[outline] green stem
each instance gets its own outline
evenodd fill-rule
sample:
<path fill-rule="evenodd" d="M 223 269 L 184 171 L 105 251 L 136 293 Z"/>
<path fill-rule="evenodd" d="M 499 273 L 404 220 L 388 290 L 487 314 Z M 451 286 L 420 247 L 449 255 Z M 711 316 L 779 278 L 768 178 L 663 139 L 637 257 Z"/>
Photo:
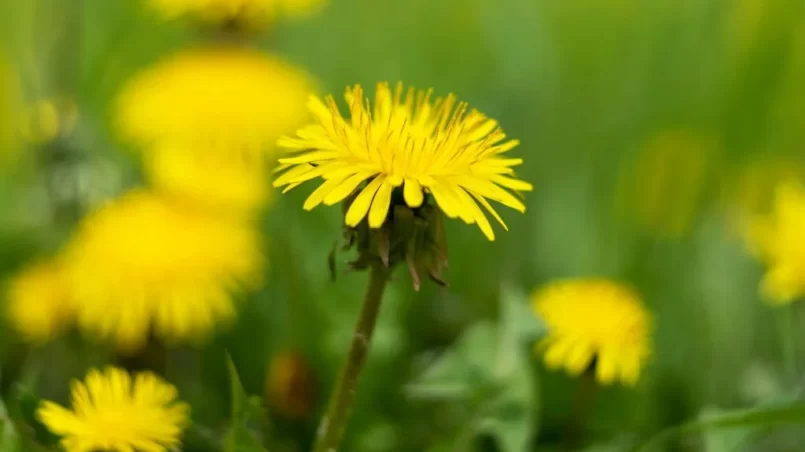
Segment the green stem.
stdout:
<path fill-rule="evenodd" d="M 383 295 L 388 279 L 388 270 L 378 264 L 372 266 L 364 300 L 352 339 L 345 364 L 341 370 L 337 384 L 332 394 L 327 411 L 320 423 L 313 452 L 336 452 L 349 416 L 350 407 L 355 396 L 359 376 L 366 358 L 381 304 Z"/>
<path fill-rule="evenodd" d="M 779 330 L 781 337 L 782 348 L 785 377 L 788 381 L 794 382 L 797 378 L 795 336 L 795 319 L 794 304 L 782 306 L 779 315 Z"/>
<path fill-rule="evenodd" d="M 564 446 L 563 450 L 571 451 L 580 449 L 584 443 L 587 424 L 594 410 L 598 389 L 598 385 L 595 379 L 595 366 L 593 365 L 584 372 L 579 378 L 578 386 L 576 390 L 568 424 L 565 431 Z"/>

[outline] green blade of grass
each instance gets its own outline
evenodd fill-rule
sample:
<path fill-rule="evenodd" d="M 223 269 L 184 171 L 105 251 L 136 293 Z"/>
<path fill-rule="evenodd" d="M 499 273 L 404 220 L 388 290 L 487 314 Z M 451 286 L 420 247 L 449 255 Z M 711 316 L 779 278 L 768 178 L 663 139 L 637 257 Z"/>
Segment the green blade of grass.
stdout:
<path fill-rule="evenodd" d="M 711 429 L 745 427 L 768 426 L 787 424 L 805 423 L 805 402 L 797 401 L 786 404 L 734 411 L 672 427 L 662 431 L 650 439 L 639 448 L 637 452 L 649 452 L 657 450 L 666 441 L 678 435 Z"/>

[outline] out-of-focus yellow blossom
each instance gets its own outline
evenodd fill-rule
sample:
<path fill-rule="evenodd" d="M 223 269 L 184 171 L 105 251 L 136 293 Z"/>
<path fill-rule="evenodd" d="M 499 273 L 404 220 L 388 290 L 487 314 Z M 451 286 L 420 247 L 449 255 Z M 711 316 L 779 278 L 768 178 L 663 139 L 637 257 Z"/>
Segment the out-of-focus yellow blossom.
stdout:
<path fill-rule="evenodd" d="M 216 149 L 227 154 L 245 152 L 262 155 L 268 150 L 274 149 L 277 138 L 298 126 L 307 118 L 305 102 L 312 89 L 311 81 L 303 71 L 276 57 L 251 49 L 223 45 L 186 51 L 170 57 L 135 76 L 122 91 L 116 105 L 116 122 L 123 137 L 143 147 L 147 151 L 158 151 L 162 143 L 181 144 L 192 153 L 196 148 L 206 151 Z"/>
<path fill-rule="evenodd" d="M 767 271 L 761 283 L 761 292 L 765 299 L 774 304 L 786 304 L 801 298 L 805 295 L 805 235 L 805 187 L 801 180 L 790 179 L 780 182 L 776 188 L 773 208 L 769 214 L 756 216 L 750 224 L 748 232 L 749 249 L 767 266 Z"/>
<path fill-rule="evenodd" d="M 272 22 L 280 17 L 300 17 L 308 15 L 316 11 L 325 4 L 325 0 L 148 0 L 151 6 L 167 18 L 174 18 L 188 15 L 207 21 L 219 23 L 238 22 L 244 22 L 248 24 L 263 24 Z"/>
<path fill-rule="evenodd" d="M 84 219 L 77 232 L 65 248 L 64 255 L 79 325 L 86 331 L 115 341 L 123 351 L 135 350 L 144 344 L 150 332 L 168 342 L 201 340 L 219 323 L 231 320 L 235 315 L 233 291 L 253 288 L 260 283 L 263 263 L 259 234 L 253 227 L 143 191 L 136 190 L 94 212 Z"/>
<path fill-rule="evenodd" d="M 37 411 L 37 417 L 52 432 L 62 437 L 61 446 L 68 452 L 89 452 L 98 450 L 121 452 L 146 451 L 155 452 L 167 452 L 171 450 L 179 450 L 181 434 L 189 422 L 189 405 L 178 401 L 178 392 L 174 386 L 152 373 L 144 372 L 131 376 L 124 369 L 109 367 L 102 372 L 92 369 L 83 381 L 73 381 L 71 390 L 72 410 L 49 401 L 43 402 Z"/>
<path fill-rule="evenodd" d="M 302 356 L 295 353 L 285 352 L 278 355 L 271 359 L 266 384 L 266 395 L 269 403 L 279 414 L 292 419 L 303 419 L 311 413 L 315 407 L 317 391 L 314 375 Z"/>
<path fill-rule="evenodd" d="M 779 182 L 787 180 L 805 180 L 805 161 L 792 156 L 774 153 L 759 157 L 754 157 L 726 174 L 722 190 L 722 202 L 730 214 L 733 227 L 738 225 L 738 230 L 743 230 L 751 220 L 758 215 L 767 214 L 771 211 L 774 203 L 775 192 Z"/>
<path fill-rule="evenodd" d="M 21 126 L 21 135 L 30 143 L 45 143 L 53 140 L 59 136 L 69 134 L 76 125 L 78 117 L 78 109 L 75 103 L 68 99 L 44 99 L 35 103 L 25 112 Z"/>
<path fill-rule="evenodd" d="M 44 261 L 30 266 L 26 268 L 11 279 L 8 284 L 8 312 L 9 318 L 16 330 L 22 334 L 25 339 L 31 342 L 41 343 L 49 341 L 70 324 L 73 319 L 73 304 L 69 297 L 65 278 L 62 266 L 57 261 Z"/>
<path fill-rule="evenodd" d="M 700 136 L 684 130 L 667 130 L 651 137 L 645 144 L 632 165 L 625 168 L 621 175 L 617 201 L 620 214 L 634 220 L 644 228 L 661 237 L 673 239 L 681 237 L 690 230 L 691 225 L 703 204 L 710 176 L 718 166 L 719 148 L 714 139 Z"/>
<path fill-rule="evenodd" d="M 250 212 L 267 202 L 272 191 L 269 180 L 269 171 L 265 159 L 245 153 L 233 152 L 229 155 L 213 150 L 198 148 L 191 150 L 165 145 L 145 155 L 145 170 L 152 185 L 158 189 L 178 199 L 182 199 L 217 210 L 225 210 L 231 213 Z"/>
<path fill-rule="evenodd" d="M 402 202 L 412 209 L 422 206 L 429 193 L 448 218 L 461 218 L 466 224 L 477 224 L 489 240 L 494 240 L 494 231 L 479 204 L 506 229 L 505 223 L 489 203 L 488 198 L 520 212 L 526 211 L 523 202 L 508 190 L 516 192 L 532 190 L 532 185 L 514 177 L 513 167 L 524 162 L 519 158 L 504 158 L 504 154 L 519 144 L 518 140 L 508 140 L 496 121 L 460 102 L 452 94 L 444 98 L 432 99 L 432 90 L 404 89 L 400 82 L 393 91 L 387 83 L 378 83 L 373 108 L 359 84 L 347 89 L 345 97 L 350 113 L 350 119 L 343 118 L 333 97 L 329 95 L 324 102 L 314 96 L 310 97 L 309 108 L 317 121 L 298 131 L 295 137 L 282 137 L 277 144 L 295 154 L 278 160 L 286 171 L 273 182 L 275 186 L 286 186 L 290 189 L 306 181 L 319 178 L 325 181 L 305 200 L 304 209 L 310 210 L 320 204 L 331 205 L 341 202 L 357 190 L 358 194 L 346 212 L 345 223 L 354 228 L 367 216 L 370 228 L 380 228 L 386 220 L 394 192 L 398 191 Z"/>
<path fill-rule="evenodd" d="M 570 375 L 577 376 L 594 366 L 596 378 L 602 384 L 607 385 L 619 380 L 628 385 L 635 385 L 639 379 L 641 371 L 651 353 L 651 320 L 637 293 L 623 285 L 606 279 L 573 279 L 554 282 L 536 290 L 532 296 L 533 310 L 548 326 L 548 335 L 537 346 L 538 351 L 543 351 L 546 365 L 553 369 L 565 368 Z"/>

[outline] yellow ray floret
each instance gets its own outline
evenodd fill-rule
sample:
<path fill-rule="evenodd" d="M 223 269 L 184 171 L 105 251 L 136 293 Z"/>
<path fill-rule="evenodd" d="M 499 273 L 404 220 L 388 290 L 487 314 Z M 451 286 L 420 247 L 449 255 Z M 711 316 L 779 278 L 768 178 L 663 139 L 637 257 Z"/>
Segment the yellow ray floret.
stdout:
<path fill-rule="evenodd" d="M 543 319 L 549 329 L 547 337 L 538 344 L 538 350 L 543 351 L 546 365 L 554 369 L 564 368 L 572 375 L 578 375 L 587 370 L 594 363 L 597 380 L 602 384 L 610 384 L 617 380 L 633 386 L 638 380 L 642 369 L 651 352 L 650 327 L 651 322 L 649 313 L 645 310 L 638 295 L 631 289 L 615 282 L 602 279 L 580 279 L 554 282 L 535 291 L 532 296 L 533 308 L 536 314 Z"/>
<path fill-rule="evenodd" d="M 281 59 L 252 49 L 222 45 L 189 50 L 170 57 L 135 76 L 121 92 L 115 107 L 115 122 L 123 139 L 145 146 L 145 150 L 158 151 L 151 146 L 165 142 L 184 143 L 191 152 L 195 146 L 202 146 L 206 149 L 218 148 L 225 153 L 252 151 L 260 152 L 274 148 L 277 138 L 302 124 L 309 116 L 304 106 L 313 84 L 304 72 Z"/>
<path fill-rule="evenodd" d="M 188 423 L 189 405 L 177 401 L 178 395 L 176 388 L 150 372 L 137 373 L 133 378 L 123 369 L 110 367 L 102 371 L 90 370 L 84 382 L 74 381 L 71 386 L 72 410 L 67 409 L 50 401 L 43 402 L 37 412 L 37 417 L 52 432 L 62 437 L 61 445 L 68 452 L 114 451 L 118 452 L 179 450 L 181 433 Z"/>
<path fill-rule="evenodd" d="M 254 288 L 260 281 L 263 262 L 259 233 L 250 225 L 228 220 L 158 196 L 145 191 L 134 191 L 91 214 L 85 219 L 63 253 L 79 324 L 82 329 L 103 339 L 112 339 L 124 350 L 133 350 L 141 346 L 151 332 L 166 341 L 196 341 L 204 338 L 216 325 L 231 320 L 235 314 L 233 293 L 241 289 Z"/>
<path fill-rule="evenodd" d="M 493 200 L 521 212 L 526 211 L 523 202 L 509 191 L 531 191 L 532 185 L 514 177 L 513 167 L 523 163 L 520 158 L 506 158 L 502 155 L 519 144 L 517 140 L 508 140 L 495 121 L 457 101 L 454 95 L 432 99 L 432 91 L 405 90 L 400 83 L 393 92 L 387 83 L 379 83 L 372 108 L 359 85 L 347 89 L 345 96 L 351 118 L 344 119 L 331 95 L 324 102 L 313 96 L 307 103 L 317 122 L 298 131 L 295 137 L 282 137 L 277 144 L 296 154 L 279 160 L 285 172 L 275 180 L 274 185 L 292 188 L 305 181 L 321 177 L 324 181 L 305 202 L 304 209 L 309 210 L 322 203 L 330 205 L 340 202 L 357 190 L 358 194 L 347 211 L 345 221 L 348 226 L 357 226 L 366 216 L 370 227 L 379 228 L 384 222 L 390 207 L 394 190 L 400 188 L 405 204 L 412 208 L 420 207 L 429 193 L 448 217 L 461 219 L 468 224 L 477 224 L 489 240 L 494 240 L 494 232 L 481 206 L 505 228 L 503 221 L 488 201 Z"/>
<path fill-rule="evenodd" d="M 767 301 L 777 304 L 786 304 L 805 296 L 805 235 L 805 186 L 795 178 L 781 181 L 777 186 L 771 213 L 767 215 L 756 215 L 750 222 L 748 229 L 748 237 L 749 247 L 768 268 L 767 272 L 761 284 L 761 292 Z"/>
<path fill-rule="evenodd" d="M 250 23 L 263 23 L 272 21 L 281 16 L 290 17 L 301 17 L 316 11 L 324 4 L 326 0 L 148 0 L 151 6 L 167 18 L 189 15 L 211 22 L 221 22 L 233 20 L 245 20 Z"/>

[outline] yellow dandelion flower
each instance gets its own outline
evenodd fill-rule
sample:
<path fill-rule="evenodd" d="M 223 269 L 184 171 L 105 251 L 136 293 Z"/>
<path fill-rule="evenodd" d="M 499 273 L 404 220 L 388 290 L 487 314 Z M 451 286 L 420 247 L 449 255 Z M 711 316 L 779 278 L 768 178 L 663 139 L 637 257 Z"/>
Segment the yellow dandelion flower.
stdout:
<path fill-rule="evenodd" d="M 116 123 L 123 138 L 144 146 L 147 150 L 166 141 L 170 143 L 184 143 L 189 151 L 198 146 L 207 149 L 217 148 L 224 152 L 245 151 L 257 153 L 273 148 L 278 137 L 291 130 L 306 120 L 305 100 L 311 91 L 312 84 L 304 72 L 279 58 L 264 54 L 256 50 L 229 46 L 221 46 L 186 51 L 171 57 L 135 76 L 121 92 L 115 108 Z"/>
<path fill-rule="evenodd" d="M 203 20 L 217 23 L 235 21 L 244 21 L 248 23 L 265 23 L 274 21 L 279 17 L 302 17 L 316 11 L 324 4 L 326 0 L 149 0 L 150 5 L 168 19 L 189 15 Z"/>
<path fill-rule="evenodd" d="M 512 167 L 522 164 L 521 158 L 503 158 L 503 154 L 518 145 L 518 140 L 508 140 L 495 121 L 457 101 L 454 95 L 432 100 L 432 91 L 404 90 L 401 82 L 393 92 L 386 82 L 377 85 L 373 109 L 359 85 L 346 89 L 346 97 L 351 119 L 343 118 L 332 95 L 323 101 L 311 95 L 308 105 L 317 122 L 298 131 L 295 137 L 282 137 L 277 144 L 297 154 L 279 159 L 285 172 L 274 181 L 274 185 L 292 188 L 308 180 L 320 178 L 325 181 L 305 200 L 304 209 L 309 210 L 322 203 L 332 206 L 350 196 L 356 190 L 360 191 L 346 212 L 345 221 L 348 226 L 355 227 L 366 217 L 371 228 L 379 228 L 384 224 L 396 189 L 400 188 L 399 199 L 412 209 L 422 206 L 428 193 L 449 218 L 461 218 L 466 224 L 477 224 L 489 240 L 494 240 L 494 232 L 479 203 L 506 229 L 504 222 L 487 200 L 491 199 L 520 212 L 526 211 L 524 203 L 509 191 L 531 191 L 532 185 L 515 178 Z"/>
<path fill-rule="evenodd" d="M 178 401 L 177 388 L 150 372 L 137 373 L 133 379 L 124 369 L 109 367 L 102 372 L 92 369 L 83 381 L 73 381 L 71 390 L 72 406 L 71 410 L 49 401 L 43 402 L 37 411 L 37 417 L 52 432 L 62 437 L 61 444 L 67 452 L 89 452 L 98 450 L 123 452 L 144 451 L 156 452 L 178 450 L 182 432 L 189 422 L 188 417 L 189 405 Z"/>
<path fill-rule="evenodd" d="M 761 214 L 769 212 L 772 208 L 776 189 L 780 181 L 797 179 L 805 180 L 805 162 L 795 156 L 776 153 L 758 156 L 745 162 L 730 173 L 726 175 L 723 186 L 722 199 L 725 205 L 738 219 L 743 220 Z"/>
<path fill-rule="evenodd" d="M 575 279 L 555 282 L 535 291 L 532 298 L 534 312 L 544 320 L 549 329 L 548 336 L 539 343 L 537 349 L 544 351 L 545 364 L 552 369 L 565 368 L 569 374 L 576 376 L 594 366 L 597 380 L 602 384 L 607 385 L 619 380 L 628 385 L 634 385 L 638 381 L 642 368 L 651 352 L 650 327 L 650 316 L 643 306 L 639 297 L 633 290 L 618 283 L 603 279 Z"/>
<path fill-rule="evenodd" d="M 235 314 L 233 296 L 235 290 L 253 288 L 258 284 L 263 263 L 258 232 L 250 226 L 178 204 L 145 191 L 134 191 L 91 214 L 84 220 L 64 251 L 65 260 L 80 327 L 103 338 L 112 338 L 124 351 L 140 348 L 150 332 L 167 341 L 202 340 L 217 323 L 231 320 Z"/>
<path fill-rule="evenodd" d="M 251 156 L 247 153 L 233 153 L 229 155 L 213 150 L 198 148 L 191 150 L 185 149 L 181 146 L 164 145 L 145 156 L 145 170 L 151 185 L 177 199 L 183 199 L 211 209 L 223 209 L 236 212 L 250 212 L 267 202 L 271 193 L 267 163 L 263 158 Z"/>
<path fill-rule="evenodd" d="M 793 179 L 781 181 L 777 186 L 772 211 L 767 215 L 758 215 L 752 220 L 748 229 L 748 239 L 750 250 L 769 268 L 761 284 L 761 291 L 765 299 L 774 304 L 784 304 L 789 303 L 805 295 L 805 239 L 802 234 L 805 229 L 805 187 L 801 181 Z"/>
<path fill-rule="evenodd" d="M 8 314 L 11 322 L 27 341 L 40 343 L 50 341 L 69 324 L 73 317 L 73 306 L 68 295 L 67 285 L 62 266 L 56 261 L 45 261 L 33 265 L 26 268 L 11 279 L 8 285 Z"/>
<path fill-rule="evenodd" d="M 24 112 L 21 127 L 21 135 L 30 143 L 40 144 L 49 142 L 60 136 L 67 135 L 72 132 L 78 122 L 78 108 L 74 101 L 67 98 L 45 99 L 37 101 Z"/>

